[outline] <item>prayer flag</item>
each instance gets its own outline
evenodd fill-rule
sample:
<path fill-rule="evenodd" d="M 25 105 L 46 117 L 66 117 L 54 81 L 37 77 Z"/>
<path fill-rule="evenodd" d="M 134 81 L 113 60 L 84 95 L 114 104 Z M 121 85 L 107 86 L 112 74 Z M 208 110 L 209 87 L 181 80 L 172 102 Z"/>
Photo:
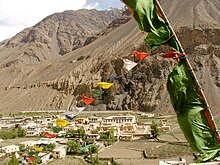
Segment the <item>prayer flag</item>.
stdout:
<path fill-rule="evenodd" d="M 98 97 L 102 95 L 104 92 L 104 91 L 96 89 L 92 89 L 92 90 L 94 97 Z"/>
<path fill-rule="evenodd" d="M 80 112 L 81 112 L 87 107 L 76 107 L 76 110 Z"/>
<path fill-rule="evenodd" d="M 101 82 L 96 83 L 103 89 L 109 89 L 113 84 L 114 83 Z"/>
<path fill-rule="evenodd" d="M 220 146 L 217 141 L 214 137 L 217 133 L 212 124 L 210 116 L 206 114 L 208 114 L 208 109 L 205 107 L 204 102 L 200 97 L 199 93 L 197 90 L 189 70 L 184 62 L 178 62 L 169 76 L 167 86 L 169 94 L 170 94 L 171 102 L 177 114 L 177 119 L 181 129 L 186 139 L 189 143 L 193 151 L 197 151 L 200 154 L 198 158 L 198 162 L 202 162 L 211 161 L 220 156 L 219 151 L 220 153 Z"/>
<path fill-rule="evenodd" d="M 78 107 L 74 108 L 76 109 L 75 113 L 70 114 L 72 113 L 69 114 L 66 114 L 66 118 L 70 120 L 73 120 L 77 115 L 83 111 L 86 107 Z"/>
<path fill-rule="evenodd" d="M 156 2 L 153 0 L 122 0 L 128 7 L 132 13 L 139 26 L 140 30 L 147 32 L 147 36 L 145 39 L 145 43 L 150 46 L 151 50 L 155 49 L 159 46 L 163 44 L 165 44 L 170 45 L 172 50 L 180 51 L 180 50 L 179 46 L 168 25 L 164 20 L 161 12 L 157 6 Z"/>
<path fill-rule="evenodd" d="M 47 132 L 46 132 L 42 135 L 49 138 L 53 138 L 57 135 L 54 134 L 51 134 Z"/>
<path fill-rule="evenodd" d="M 38 147 L 35 143 L 34 148 L 34 150 L 40 152 L 45 148 L 41 147 Z"/>
<path fill-rule="evenodd" d="M 77 115 L 71 114 L 66 114 L 66 118 L 70 120 L 73 120 L 76 116 Z"/>
<path fill-rule="evenodd" d="M 127 59 L 123 59 L 124 63 L 124 68 L 129 71 L 138 64 L 134 62 Z"/>
<path fill-rule="evenodd" d="M 69 121 L 61 119 L 59 116 L 56 120 L 56 124 L 57 126 L 66 127 L 69 123 Z"/>
<path fill-rule="evenodd" d="M 148 53 L 144 52 L 140 52 L 134 51 L 132 52 L 135 56 L 135 57 L 141 60 L 144 60 L 148 55 Z"/>
<path fill-rule="evenodd" d="M 117 76 L 110 75 L 109 78 L 110 82 L 112 80 L 119 80 L 121 78 L 119 77 L 115 77 Z"/>
<path fill-rule="evenodd" d="M 54 127 L 53 125 L 52 130 L 54 133 L 59 133 L 62 129 L 63 128 L 58 126 Z"/>
<path fill-rule="evenodd" d="M 86 97 L 83 93 L 82 98 L 87 106 L 88 105 L 89 105 L 95 101 L 93 98 L 90 98 Z"/>

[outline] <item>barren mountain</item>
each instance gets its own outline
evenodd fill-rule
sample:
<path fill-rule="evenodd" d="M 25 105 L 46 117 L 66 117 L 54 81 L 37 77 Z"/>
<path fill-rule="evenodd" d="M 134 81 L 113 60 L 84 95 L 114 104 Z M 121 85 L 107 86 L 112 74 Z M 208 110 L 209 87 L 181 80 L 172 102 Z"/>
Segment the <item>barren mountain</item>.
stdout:
<path fill-rule="evenodd" d="M 164 46 L 151 53 L 149 57 L 143 61 L 139 61 L 131 55 L 132 50 L 145 51 L 149 52 L 148 48 L 144 45 L 144 39 L 145 35 L 138 29 L 137 23 L 133 20 L 123 19 L 119 19 L 106 23 L 101 30 L 94 32 L 97 39 L 85 46 L 74 50 L 74 44 L 68 44 L 78 34 L 71 32 L 70 27 L 66 29 L 62 29 L 62 35 L 70 36 L 61 45 L 51 47 L 51 50 L 56 50 L 57 54 L 48 51 L 47 43 L 39 42 L 44 46 L 39 49 L 34 48 L 35 51 L 42 54 L 42 59 L 34 64 L 28 52 L 26 57 L 13 54 L 12 52 L 24 52 L 31 48 L 31 45 L 21 46 L 19 45 L 27 45 L 25 41 L 36 44 L 38 40 L 42 41 L 49 36 L 49 33 L 34 35 L 29 39 L 27 35 L 21 36 L 27 30 L 31 31 L 31 29 L 27 29 L 8 41 L 1 43 L 0 53 L 2 68 L 0 71 L 1 85 L 0 92 L 1 112 L 29 110 L 41 110 L 66 109 L 70 103 L 71 107 L 84 105 L 80 95 L 84 93 L 87 97 L 93 97 L 91 89 L 97 88 L 97 82 L 102 81 L 109 81 L 110 74 L 121 78 L 118 80 L 113 80 L 114 85 L 101 97 L 97 98 L 91 108 L 95 109 L 128 110 L 126 109 L 163 113 L 173 112 L 166 87 L 166 81 L 171 68 L 175 61 L 168 59 L 164 59 L 159 55 L 168 50 Z M 214 113 L 217 113 L 220 103 L 220 64 L 220 27 L 219 23 L 220 9 L 220 5 L 217 0 L 210 1 L 202 0 L 188 0 L 184 1 L 176 0 L 169 1 L 160 1 L 185 50 L 200 82 L 210 105 Z M 123 59 L 126 58 L 139 63 L 135 68 L 128 72 L 123 69 Z M 44 31 L 48 32 L 57 26 L 49 26 L 42 21 Z M 17 65 L 5 64 L 16 59 L 21 61 Z M 85 31 L 89 31 L 92 21 L 83 26 Z M 59 54 L 60 50 L 66 50 L 66 44 L 69 49 L 67 54 L 63 55 Z M 52 45 L 58 41 L 56 37 L 49 37 Z M 52 35 L 57 34 L 55 29 L 53 31 Z M 32 29 L 36 30 L 37 25 Z M 62 25 L 63 28 L 68 25 Z M 48 53 L 44 55 L 44 51 Z"/>
<path fill-rule="evenodd" d="M 49 16 L 44 19 L 33 27 L 26 29 L 10 39 L 5 41 L 0 44 L 0 65 L 4 67 L 6 66 L 23 64 L 38 63 L 47 60 L 54 59 L 76 49 L 88 44 L 97 38 L 97 34 L 102 32 L 112 21 L 122 16 L 123 10 L 115 9 L 103 11 L 81 9 L 77 11 L 66 11 L 62 13 L 57 13 Z"/>

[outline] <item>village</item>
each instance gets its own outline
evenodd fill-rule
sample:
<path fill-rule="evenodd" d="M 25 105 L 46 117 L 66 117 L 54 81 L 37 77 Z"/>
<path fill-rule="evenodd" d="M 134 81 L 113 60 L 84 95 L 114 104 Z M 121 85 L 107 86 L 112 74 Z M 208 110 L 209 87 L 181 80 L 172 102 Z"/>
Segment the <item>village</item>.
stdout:
<path fill-rule="evenodd" d="M 8 145 L 4 144 L 5 138 L 0 139 L 0 158 L 9 157 L 16 157 L 21 165 L 30 164 L 46 164 L 56 159 L 62 159 L 68 154 L 82 155 L 86 158 L 95 154 L 118 141 L 134 141 L 143 138 L 150 139 L 148 138 L 153 138 L 152 122 L 138 123 L 135 115 L 127 115 L 114 115 L 105 117 L 97 116 L 80 116 L 69 122 L 68 126 L 62 127 L 58 127 L 56 124 L 57 115 L 45 116 L 23 116 L 25 115 L 10 117 L 1 117 L 0 126 L 0 131 L 12 129 L 13 130 L 20 129 L 20 135 L 23 130 L 23 139 L 27 138 L 30 140 L 22 141 L 18 143 Z M 160 131 L 169 131 L 171 127 L 166 124 L 166 120 L 162 120 L 157 124 L 157 128 Z M 154 114 L 147 114 L 143 113 L 139 116 L 146 118 L 150 118 L 154 117 Z M 62 113 L 58 116 L 62 119 L 66 119 L 66 113 Z M 94 159 L 90 159 L 90 161 L 95 161 Z"/>

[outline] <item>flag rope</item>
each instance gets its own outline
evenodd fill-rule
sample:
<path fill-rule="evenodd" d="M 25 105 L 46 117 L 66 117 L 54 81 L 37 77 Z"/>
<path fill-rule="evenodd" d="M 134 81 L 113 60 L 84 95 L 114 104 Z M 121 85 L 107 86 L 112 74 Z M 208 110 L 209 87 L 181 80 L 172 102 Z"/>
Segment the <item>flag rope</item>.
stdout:
<path fill-rule="evenodd" d="M 205 105 L 204 109 L 205 108 L 206 108 L 205 115 L 210 126 L 215 133 L 215 137 L 216 141 L 220 144 L 220 139 L 218 130 L 209 106 L 207 100 L 196 76 L 189 61 L 187 57 L 181 60 L 186 64 L 187 68 L 189 71 L 196 87 L 196 89 L 199 95 L 203 101 Z M 184 50 L 181 44 L 176 35 L 176 34 L 167 18 L 158 0 L 153 0 L 155 1 L 157 6 L 160 11 L 161 15 L 162 13 L 162 18 L 168 25 L 168 26 L 173 34 L 172 36 L 174 36 L 182 52 L 183 53 L 185 54 Z"/>

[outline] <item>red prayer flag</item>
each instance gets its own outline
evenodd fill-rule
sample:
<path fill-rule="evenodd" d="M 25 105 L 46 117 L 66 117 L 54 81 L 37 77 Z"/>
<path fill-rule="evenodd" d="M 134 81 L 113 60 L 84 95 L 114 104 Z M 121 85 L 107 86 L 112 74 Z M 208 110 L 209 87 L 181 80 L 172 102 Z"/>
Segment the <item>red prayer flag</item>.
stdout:
<path fill-rule="evenodd" d="M 176 59 L 177 63 L 178 61 L 179 56 L 182 56 L 183 57 L 187 55 L 184 53 L 177 52 L 173 50 L 170 50 L 169 53 L 161 55 L 165 58 L 171 58 Z"/>
<path fill-rule="evenodd" d="M 172 50 L 170 50 L 169 53 L 161 55 L 165 58 L 171 58 L 176 59 L 177 62 L 178 60 L 178 56 L 179 52 L 176 52 Z"/>
<path fill-rule="evenodd" d="M 135 57 L 141 60 L 144 60 L 149 54 L 145 52 L 140 52 L 135 51 L 131 52 L 135 55 Z"/>
<path fill-rule="evenodd" d="M 51 134 L 47 132 L 46 132 L 42 135 L 49 138 L 53 138 L 57 135 L 54 134 Z"/>
<path fill-rule="evenodd" d="M 95 101 L 95 99 L 86 97 L 83 93 L 82 98 L 87 106 L 88 105 L 89 105 Z"/>

